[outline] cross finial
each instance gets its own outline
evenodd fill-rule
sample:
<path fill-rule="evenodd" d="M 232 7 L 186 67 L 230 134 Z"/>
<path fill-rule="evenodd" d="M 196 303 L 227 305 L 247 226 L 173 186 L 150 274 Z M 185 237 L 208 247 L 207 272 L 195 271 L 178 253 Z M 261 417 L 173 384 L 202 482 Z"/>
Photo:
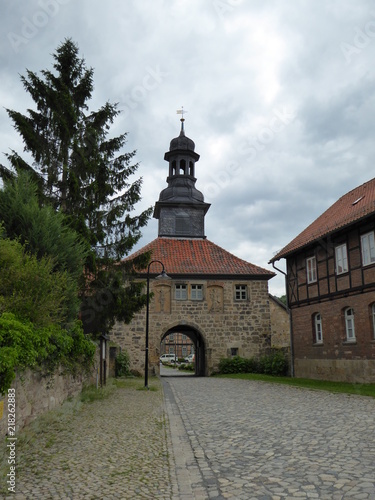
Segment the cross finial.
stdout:
<path fill-rule="evenodd" d="M 181 114 L 182 116 L 181 120 L 180 118 L 181 124 L 181 131 L 184 132 L 184 121 L 185 121 L 184 117 L 184 113 L 187 113 L 187 111 L 183 109 L 183 106 L 181 106 L 181 109 L 177 110 L 177 114 Z"/>

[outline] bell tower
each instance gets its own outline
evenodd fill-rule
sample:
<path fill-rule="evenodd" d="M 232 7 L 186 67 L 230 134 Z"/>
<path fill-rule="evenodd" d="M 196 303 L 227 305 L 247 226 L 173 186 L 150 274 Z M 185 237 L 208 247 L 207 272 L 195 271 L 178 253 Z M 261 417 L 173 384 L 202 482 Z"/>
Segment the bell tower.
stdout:
<path fill-rule="evenodd" d="M 158 233 L 158 237 L 193 238 L 205 238 L 204 219 L 206 213 L 210 206 L 210 204 L 204 202 L 204 197 L 202 193 L 195 188 L 196 179 L 195 174 L 195 164 L 199 160 L 199 156 L 195 151 L 195 145 L 193 141 L 185 135 L 184 126 L 184 119 L 182 116 L 180 135 L 171 141 L 169 151 L 165 153 L 164 158 L 169 164 L 169 174 L 167 178 L 168 187 L 161 192 L 158 200 L 155 205 L 153 217 L 159 220 Z"/>

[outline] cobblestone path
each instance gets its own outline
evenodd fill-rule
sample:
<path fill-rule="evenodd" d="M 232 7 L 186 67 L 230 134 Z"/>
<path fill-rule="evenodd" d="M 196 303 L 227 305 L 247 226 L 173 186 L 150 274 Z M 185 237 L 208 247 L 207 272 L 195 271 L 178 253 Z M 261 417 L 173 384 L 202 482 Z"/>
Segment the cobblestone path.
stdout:
<path fill-rule="evenodd" d="M 375 400 L 370 398 L 301 389 L 281 385 L 232 379 L 165 377 L 163 381 L 168 415 L 170 420 L 178 484 L 179 498 L 190 500 L 220 499 L 251 500 L 312 499 L 331 500 L 354 499 L 375 499 Z"/>
<path fill-rule="evenodd" d="M 157 391 L 136 390 L 134 384 L 126 388 L 118 388 L 106 399 L 78 405 L 73 411 L 66 406 L 39 419 L 30 425 L 26 433 L 20 431 L 17 449 L 17 458 L 16 493 L 5 497 L 14 500 L 72 499 L 77 500 L 90 499 L 171 499 L 172 491 L 167 443 L 167 427 L 162 388 L 159 380 L 152 379 L 150 387 L 158 387 Z M 136 387 L 142 387 L 142 381 L 136 380 Z"/>
<path fill-rule="evenodd" d="M 336 394 L 264 383 L 230 379 L 185 377 L 180 376 L 153 379 L 150 383 L 157 391 L 140 391 L 144 382 L 136 380 L 114 390 L 107 399 L 82 404 L 74 401 L 36 420 L 26 431 L 18 433 L 17 456 L 16 494 L 0 497 L 15 500 L 71 499 L 76 500 L 146 499 L 159 500 L 252 500 L 319 499 L 326 500 L 375 499 L 375 399 Z"/>

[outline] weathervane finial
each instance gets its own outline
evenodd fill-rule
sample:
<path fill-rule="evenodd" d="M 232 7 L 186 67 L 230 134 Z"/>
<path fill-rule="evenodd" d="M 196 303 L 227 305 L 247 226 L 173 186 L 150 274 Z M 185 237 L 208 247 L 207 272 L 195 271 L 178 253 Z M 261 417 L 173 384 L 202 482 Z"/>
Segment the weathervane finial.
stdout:
<path fill-rule="evenodd" d="M 184 132 L 184 121 L 185 121 L 184 117 L 184 113 L 187 113 L 187 111 L 183 109 L 183 106 L 181 106 L 181 109 L 177 110 L 177 114 L 181 114 L 182 116 L 181 120 L 180 118 L 181 124 L 181 132 Z"/>

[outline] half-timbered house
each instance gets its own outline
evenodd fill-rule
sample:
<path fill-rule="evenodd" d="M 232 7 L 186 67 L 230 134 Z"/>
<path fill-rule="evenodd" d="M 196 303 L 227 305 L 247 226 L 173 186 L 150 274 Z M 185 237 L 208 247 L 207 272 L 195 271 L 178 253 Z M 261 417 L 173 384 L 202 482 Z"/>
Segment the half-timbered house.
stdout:
<path fill-rule="evenodd" d="M 272 264 L 285 257 L 287 264 L 287 297 L 291 315 L 292 347 L 295 375 L 301 377 L 362 382 L 375 382 L 375 245 L 374 241 L 375 219 L 375 178 L 350 191 L 343 196 L 271 259 Z"/>

